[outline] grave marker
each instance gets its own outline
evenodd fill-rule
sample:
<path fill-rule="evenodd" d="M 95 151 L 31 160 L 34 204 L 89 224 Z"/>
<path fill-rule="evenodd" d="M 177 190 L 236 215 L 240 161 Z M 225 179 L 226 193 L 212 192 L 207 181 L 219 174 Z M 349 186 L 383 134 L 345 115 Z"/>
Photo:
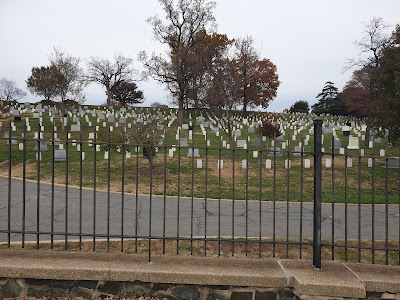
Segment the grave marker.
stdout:
<path fill-rule="evenodd" d="M 295 145 L 294 150 L 293 156 L 301 156 L 302 149 L 301 146 L 296 146 Z"/>
<path fill-rule="evenodd" d="M 272 167 L 272 161 L 269 159 L 267 159 L 266 162 L 266 169 L 271 169 Z"/>
<path fill-rule="evenodd" d="M 201 156 L 199 154 L 199 149 L 197 148 L 188 148 L 188 155 L 186 156 L 191 157 L 197 157 Z"/>
<path fill-rule="evenodd" d="M 269 148 L 269 152 L 267 156 L 272 157 L 277 156 L 275 157 L 280 157 L 284 155 L 279 151 L 282 150 L 278 147 L 270 146 Z"/>
<path fill-rule="evenodd" d="M 199 169 L 203 168 L 202 167 L 202 159 L 197 159 L 196 163 L 196 167 Z"/>
<path fill-rule="evenodd" d="M 342 148 L 341 143 L 342 142 L 338 139 L 335 139 L 333 144 L 333 148 L 336 149 L 340 149 Z"/>
<path fill-rule="evenodd" d="M 65 161 L 67 158 L 67 151 L 64 149 L 57 149 L 59 150 L 54 150 L 54 161 Z"/>
<path fill-rule="evenodd" d="M 332 160 L 330 159 L 326 159 L 326 164 L 325 162 L 326 168 L 331 168 L 332 166 Z"/>
<path fill-rule="evenodd" d="M 392 158 L 388 158 L 387 163 L 387 168 L 391 168 L 398 169 L 400 168 L 400 158 L 398 157 L 390 157 Z"/>
<path fill-rule="evenodd" d="M 36 151 L 38 151 L 38 148 L 40 151 L 46 151 L 47 149 L 47 142 L 45 141 L 40 141 L 39 144 L 39 148 L 38 147 L 38 143 L 36 142 L 35 141 L 35 146 L 33 150 Z"/>
<path fill-rule="evenodd" d="M 246 143 L 246 140 L 237 140 L 237 147 L 239 148 L 243 148 Z"/>
<path fill-rule="evenodd" d="M 217 164 L 217 168 L 219 169 L 223 169 L 223 160 L 218 160 Z"/>
<path fill-rule="evenodd" d="M 304 166 L 307 170 L 308 169 L 311 167 L 311 160 L 309 159 L 305 159 L 304 162 Z"/>
<path fill-rule="evenodd" d="M 353 163 L 352 158 L 347 158 L 347 166 L 348 168 L 352 168 L 352 161 Z"/>
<path fill-rule="evenodd" d="M 359 139 L 358 137 L 354 137 L 350 136 L 349 139 L 349 143 L 347 148 L 350 149 L 359 149 Z"/>
<path fill-rule="evenodd" d="M 179 141 L 179 146 L 189 146 L 188 141 L 188 139 L 186 138 L 180 138 Z"/>
<path fill-rule="evenodd" d="M 244 159 L 242 161 L 242 169 L 247 169 L 247 161 L 248 160 Z"/>
<path fill-rule="evenodd" d="M 285 159 L 285 169 L 289 169 L 288 168 L 290 169 L 291 165 L 291 161 L 287 159 Z"/>

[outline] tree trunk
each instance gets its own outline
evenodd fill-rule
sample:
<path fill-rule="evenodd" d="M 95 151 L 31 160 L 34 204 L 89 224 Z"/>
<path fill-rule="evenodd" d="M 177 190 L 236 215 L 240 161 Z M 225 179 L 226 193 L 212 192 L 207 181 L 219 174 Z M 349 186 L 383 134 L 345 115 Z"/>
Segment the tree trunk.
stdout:
<path fill-rule="evenodd" d="M 61 118 L 62 128 L 63 132 L 65 128 L 64 120 L 65 108 L 65 103 L 64 99 L 61 99 Z"/>
<path fill-rule="evenodd" d="M 195 95 L 194 100 L 194 107 L 197 112 L 199 108 L 199 101 L 197 95 Z"/>
<path fill-rule="evenodd" d="M 110 106 L 111 104 L 111 92 L 109 87 L 106 88 L 107 100 L 107 106 Z"/>
<path fill-rule="evenodd" d="M 246 117 L 247 115 L 247 111 L 248 101 L 246 97 L 246 89 L 244 89 L 243 100 L 243 116 Z"/>
<path fill-rule="evenodd" d="M 178 126 L 182 126 L 183 122 L 183 115 L 184 109 L 183 104 L 184 106 L 183 96 L 180 95 L 178 101 Z"/>
<path fill-rule="evenodd" d="M 370 130 L 369 122 L 367 120 L 367 125 L 365 139 L 364 145 L 367 146 L 369 146 Z"/>

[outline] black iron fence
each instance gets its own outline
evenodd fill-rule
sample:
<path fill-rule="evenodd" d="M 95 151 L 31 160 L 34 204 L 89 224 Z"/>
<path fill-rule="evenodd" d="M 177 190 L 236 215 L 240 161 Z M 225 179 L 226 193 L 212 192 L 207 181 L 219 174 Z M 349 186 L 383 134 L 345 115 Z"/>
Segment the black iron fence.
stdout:
<path fill-rule="evenodd" d="M 178 135 L 174 146 L 166 130 L 160 142 L 145 144 L 130 141 L 125 132 L 108 127 L 104 133 L 96 126 L 85 139 L 86 130 L 71 131 L 68 125 L 63 131 L 56 131 L 53 123 L 51 132 L 43 132 L 40 123 L 34 137 L 24 123 L 19 137 L 15 135 L 16 125 L 10 123 L 1 138 L 0 217 L 0 241 L 4 247 L 19 247 L 79 249 L 148 253 L 149 262 L 153 254 L 227 255 L 234 256 L 283 257 L 312 258 L 314 267 L 321 268 L 321 259 L 338 259 L 390 264 L 400 264 L 400 174 L 398 150 L 385 143 L 383 149 L 351 147 L 348 134 L 342 137 L 346 142 L 344 147 L 336 147 L 337 138 L 333 135 L 323 141 L 323 121 L 315 120 L 312 136 L 301 140 L 298 146 L 292 147 L 290 135 L 286 140 L 260 138 L 251 144 L 248 140 L 237 145 L 223 145 L 221 139 L 217 140 L 218 147 L 211 147 L 209 140 L 196 137 L 194 132 L 185 144 Z"/>

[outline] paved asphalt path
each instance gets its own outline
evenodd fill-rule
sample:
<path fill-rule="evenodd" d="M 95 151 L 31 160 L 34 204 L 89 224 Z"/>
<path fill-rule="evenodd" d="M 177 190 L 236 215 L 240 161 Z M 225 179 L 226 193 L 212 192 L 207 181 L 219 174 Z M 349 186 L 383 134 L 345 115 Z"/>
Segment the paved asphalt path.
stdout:
<path fill-rule="evenodd" d="M 40 240 L 50 240 L 51 225 L 54 232 L 63 233 L 67 231 L 70 235 L 69 239 L 76 239 L 79 232 L 89 235 L 95 233 L 101 235 L 122 235 L 143 237 L 150 235 L 161 238 L 165 233 L 165 237 L 202 237 L 206 236 L 245 237 L 257 237 L 273 237 L 274 228 L 273 223 L 275 214 L 275 233 L 277 238 L 298 238 L 300 234 L 300 221 L 302 220 L 303 238 L 312 238 L 313 203 L 304 203 L 300 214 L 301 207 L 300 203 L 290 203 L 288 207 L 285 202 L 276 201 L 274 210 L 274 202 L 247 201 L 242 201 L 193 199 L 172 197 L 154 196 L 140 196 L 136 199 L 135 195 L 125 194 L 123 202 L 121 193 L 110 193 L 98 191 L 83 189 L 80 196 L 80 188 L 68 187 L 67 194 L 64 186 L 54 186 L 54 197 L 52 197 L 51 185 L 40 182 L 39 197 L 37 197 L 37 183 L 25 180 L 25 202 L 23 195 L 23 180 L 11 180 L 11 205 L 8 204 L 8 178 L 0 177 L 0 242 L 7 242 L 8 237 L 6 232 L 9 226 L 12 231 L 20 231 L 24 228 L 29 234 L 25 235 L 26 240 L 35 240 L 37 231 L 44 232 L 40 236 Z M 361 239 L 372 239 L 372 205 L 347 205 L 347 229 L 348 239 L 358 239 L 359 215 L 361 219 Z M 333 224 L 335 239 L 345 239 L 345 204 L 335 204 L 333 215 L 331 204 L 323 204 L 322 209 L 322 239 L 332 239 L 332 222 Z M 386 230 L 385 205 L 374 205 L 374 232 L 376 240 L 385 240 Z M 388 205 L 388 240 L 399 240 L 399 205 Z M 21 241 L 21 234 L 17 232 L 11 234 L 11 241 Z M 64 235 L 56 235 L 54 239 L 64 239 Z M 54 203 L 52 212 L 52 198 Z"/>

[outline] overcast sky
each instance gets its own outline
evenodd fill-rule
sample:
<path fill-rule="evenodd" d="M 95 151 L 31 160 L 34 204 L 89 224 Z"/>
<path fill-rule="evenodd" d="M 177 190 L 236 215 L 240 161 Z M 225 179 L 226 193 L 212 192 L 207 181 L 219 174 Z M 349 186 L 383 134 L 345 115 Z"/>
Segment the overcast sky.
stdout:
<path fill-rule="evenodd" d="M 346 59 L 357 55 L 359 51 L 353 42 L 363 36 L 363 23 L 375 17 L 381 17 L 393 26 L 400 23 L 400 0 L 247 0 L 216 0 L 217 6 L 214 12 L 218 25 L 218 33 L 225 33 L 231 38 L 242 37 L 251 34 L 262 58 L 268 58 L 276 65 L 281 83 L 277 96 L 270 104 L 269 111 L 280 111 L 291 106 L 296 100 L 305 100 L 312 104 L 316 102 L 315 96 L 320 92 L 326 81 L 332 81 L 340 90 L 351 76 L 351 72 L 342 72 Z M 160 52 L 165 51 L 153 37 L 151 27 L 145 20 L 156 13 L 164 19 L 164 15 L 157 0 L 0 0 L 0 77 L 15 80 L 20 88 L 26 89 L 25 81 L 30 74 L 32 67 L 48 64 L 48 57 L 55 46 L 76 57 L 80 57 L 83 62 L 91 56 L 107 58 L 112 58 L 115 52 L 134 58 L 136 68 L 141 70 L 141 65 L 137 60 L 137 53 L 142 50 Z M 150 80 L 137 84 L 144 92 L 146 100 L 144 106 L 156 101 L 168 104 L 169 96 L 163 87 Z M 106 98 L 103 88 L 92 84 L 86 90 L 86 104 L 100 104 L 105 102 Z M 21 101 L 35 101 L 39 99 L 29 94 Z"/>

